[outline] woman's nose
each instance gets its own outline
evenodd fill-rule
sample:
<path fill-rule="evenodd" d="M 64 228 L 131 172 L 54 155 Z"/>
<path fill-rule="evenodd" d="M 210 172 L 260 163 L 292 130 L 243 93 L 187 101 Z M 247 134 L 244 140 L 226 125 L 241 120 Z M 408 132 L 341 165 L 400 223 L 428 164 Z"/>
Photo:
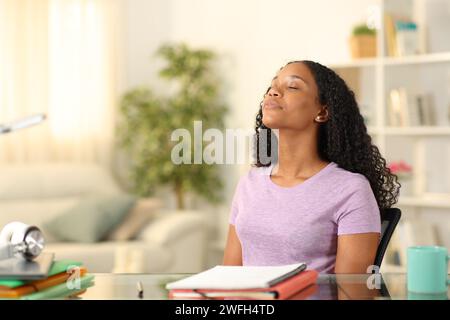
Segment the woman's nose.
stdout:
<path fill-rule="evenodd" d="M 276 87 L 271 87 L 268 92 L 268 95 L 271 96 L 276 96 L 276 97 L 280 96 L 280 93 Z"/>

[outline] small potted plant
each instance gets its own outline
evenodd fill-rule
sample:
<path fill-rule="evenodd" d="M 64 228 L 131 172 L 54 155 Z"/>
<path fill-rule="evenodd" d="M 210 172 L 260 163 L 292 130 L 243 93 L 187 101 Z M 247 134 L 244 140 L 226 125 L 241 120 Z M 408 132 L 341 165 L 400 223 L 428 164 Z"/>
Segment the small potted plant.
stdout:
<path fill-rule="evenodd" d="M 398 176 L 401 185 L 400 192 L 404 195 L 409 195 L 410 193 L 410 184 L 412 179 L 412 175 L 413 171 L 411 166 L 404 161 L 399 161 L 397 162 L 391 162 L 388 166 L 391 172 L 392 173 Z"/>
<path fill-rule="evenodd" d="M 360 58 L 364 58 L 375 57 L 377 52 L 376 30 L 368 27 L 365 23 L 354 26 L 350 40 L 350 48 L 351 54 L 354 59 Z"/>

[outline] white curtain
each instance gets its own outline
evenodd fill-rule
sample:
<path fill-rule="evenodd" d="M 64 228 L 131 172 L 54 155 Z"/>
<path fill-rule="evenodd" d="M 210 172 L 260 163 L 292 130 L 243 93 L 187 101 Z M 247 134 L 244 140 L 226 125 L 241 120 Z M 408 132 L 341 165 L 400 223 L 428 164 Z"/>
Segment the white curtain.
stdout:
<path fill-rule="evenodd" d="M 117 72 L 118 58 L 117 41 L 120 28 L 118 18 L 119 9 L 117 0 L 0 0 L 0 123 L 8 122 L 34 113 L 45 113 L 48 118 L 44 124 L 11 134 L 0 136 L 0 163 L 56 162 L 60 161 L 95 162 L 105 165 L 110 165 L 113 141 L 114 118 L 117 102 Z"/>

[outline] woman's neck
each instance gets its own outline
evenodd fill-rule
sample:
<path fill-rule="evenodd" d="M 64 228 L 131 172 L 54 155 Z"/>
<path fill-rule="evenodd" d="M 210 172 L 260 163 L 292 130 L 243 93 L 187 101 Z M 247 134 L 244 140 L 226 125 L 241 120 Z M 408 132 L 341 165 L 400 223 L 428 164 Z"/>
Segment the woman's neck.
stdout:
<path fill-rule="evenodd" d="M 317 132 L 303 132 L 299 133 L 298 131 L 280 129 L 278 133 L 278 162 L 273 171 L 274 175 L 290 178 L 303 177 L 308 177 L 313 175 L 319 171 L 329 163 L 319 157 L 317 146 Z"/>

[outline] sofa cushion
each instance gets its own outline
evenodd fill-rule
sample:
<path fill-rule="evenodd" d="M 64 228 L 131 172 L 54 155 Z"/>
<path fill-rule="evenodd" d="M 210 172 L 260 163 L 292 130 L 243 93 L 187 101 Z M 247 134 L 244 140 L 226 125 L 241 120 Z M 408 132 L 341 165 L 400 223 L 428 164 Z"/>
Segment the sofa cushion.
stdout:
<path fill-rule="evenodd" d="M 109 173 L 105 168 L 94 164 L 72 163 L 48 163 L 44 164 L 10 165 L 1 165 L 0 168 L 0 200 L 36 199 L 38 198 L 80 196 L 91 194 L 106 194 L 119 193 L 120 189 Z"/>
<path fill-rule="evenodd" d="M 89 272 L 95 273 L 128 272 L 156 273 L 165 272 L 170 269 L 170 265 L 174 258 L 169 250 L 156 244 L 148 242 L 130 241 L 125 243 L 115 242 L 100 242 L 95 244 L 85 243 L 53 243 L 46 246 L 46 252 L 51 252 L 55 254 L 55 259 L 70 259 L 82 262 Z M 118 264 L 123 265 L 124 269 L 120 270 Z M 135 259 L 140 256 L 144 259 Z M 132 269 L 127 270 L 130 266 Z"/>
<path fill-rule="evenodd" d="M 70 241 L 90 243 L 100 241 L 115 227 L 121 223 L 128 212 L 136 201 L 136 197 L 126 194 L 107 195 L 83 197 L 77 204 L 66 211 L 62 214 L 57 216 L 44 224 L 45 229 L 58 239 L 62 241 Z"/>
<path fill-rule="evenodd" d="M 156 198 L 145 198 L 138 200 L 126 216 L 124 220 L 108 235 L 107 240 L 114 241 L 124 241 L 129 240 L 135 238 L 142 229 L 151 221 L 155 214 L 157 209 L 159 209 L 162 205 L 161 201 Z"/>
<path fill-rule="evenodd" d="M 53 219 L 68 209 L 72 207 L 80 201 L 80 197 L 56 197 L 58 198 L 53 198 L 14 200 L 6 200 L 0 201 L 0 228 L 1 228 L 8 223 L 14 221 L 19 221 L 30 225 L 34 225 L 38 227 L 43 231 L 46 243 L 53 242 L 57 240 L 45 229 L 44 224 L 47 221 Z"/>
<path fill-rule="evenodd" d="M 176 242 L 185 235 L 192 233 L 195 229 L 206 231 L 206 221 L 204 216 L 201 212 L 193 210 L 160 210 L 158 213 L 158 218 L 152 221 L 138 234 L 137 239 L 159 244 L 162 246 L 168 246 Z"/>

